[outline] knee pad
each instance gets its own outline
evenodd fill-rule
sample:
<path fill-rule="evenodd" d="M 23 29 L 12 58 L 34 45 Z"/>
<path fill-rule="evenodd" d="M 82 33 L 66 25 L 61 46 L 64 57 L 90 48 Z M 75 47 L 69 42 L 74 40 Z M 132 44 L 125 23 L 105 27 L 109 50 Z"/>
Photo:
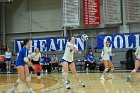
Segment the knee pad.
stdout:
<path fill-rule="evenodd" d="M 135 68 L 134 70 L 131 71 L 135 73 L 136 71 L 136 70 Z"/>
<path fill-rule="evenodd" d="M 26 81 L 31 81 L 31 80 L 30 76 L 27 76 L 26 79 Z"/>
<path fill-rule="evenodd" d="M 68 72 L 62 72 L 63 77 L 64 76 L 68 76 Z"/>
<path fill-rule="evenodd" d="M 111 71 L 114 71 L 114 68 L 112 68 Z"/>
<path fill-rule="evenodd" d="M 109 69 L 110 68 L 105 68 L 105 71 L 108 71 Z"/>
<path fill-rule="evenodd" d="M 21 83 L 22 83 L 21 79 L 18 78 L 16 82 Z"/>

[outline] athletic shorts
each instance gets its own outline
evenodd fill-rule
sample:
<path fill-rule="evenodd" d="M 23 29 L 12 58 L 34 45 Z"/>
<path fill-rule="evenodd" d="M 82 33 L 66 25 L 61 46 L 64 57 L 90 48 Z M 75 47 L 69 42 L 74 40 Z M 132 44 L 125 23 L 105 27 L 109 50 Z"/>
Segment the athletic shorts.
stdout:
<path fill-rule="evenodd" d="M 5 62 L 11 62 L 11 58 L 7 58 L 6 57 Z"/>
<path fill-rule="evenodd" d="M 105 60 L 112 61 L 112 56 L 109 56 L 109 58 L 102 58 L 102 60 Z"/>
<path fill-rule="evenodd" d="M 62 58 L 61 63 L 66 62 L 68 63 L 68 65 L 74 62 L 65 61 L 67 60 L 63 59 Z"/>
<path fill-rule="evenodd" d="M 26 63 L 18 62 L 16 62 L 16 67 L 21 66 L 25 66 Z"/>

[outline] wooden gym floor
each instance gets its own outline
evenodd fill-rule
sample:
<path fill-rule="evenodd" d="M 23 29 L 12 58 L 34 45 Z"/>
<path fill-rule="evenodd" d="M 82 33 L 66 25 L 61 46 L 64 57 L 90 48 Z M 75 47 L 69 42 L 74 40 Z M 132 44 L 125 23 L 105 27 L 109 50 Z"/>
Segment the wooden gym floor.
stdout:
<path fill-rule="evenodd" d="M 86 86 L 85 88 L 79 87 L 71 74 L 69 74 L 69 79 L 71 82 L 71 89 L 69 90 L 65 89 L 62 84 L 61 81 L 61 74 L 50 74 L 46 76 L 44 75 L 42 79 L 41 80 L 37 80 L 35 76 L 36 75 L 32 75 L 32 84 L 33 88 L 36 92 L 37 93 L 140 93 L 140 76 L 138 72 L 135 77 L 133 77 L 131 82 L 130 83 L 126 82 L 126 78 L 128 74 L 129 73 L 114 73 L 114 79 L 108 79 L 106 73 L 106 80 L 104 81 L 102 81 L 99 79 L 101 75 L 101 73 L 80 73 L 79 76 L 83 82 L 84 82 Z M 17 78 L 17 75 L 1 75 L 0 73 L 0 93 L 8 93 L 9 89 L 12 88 L 13 85 Z M 17 88 L 19 93 L 27 93 L 27 89 L 24 83 L 21 83 Z"/>

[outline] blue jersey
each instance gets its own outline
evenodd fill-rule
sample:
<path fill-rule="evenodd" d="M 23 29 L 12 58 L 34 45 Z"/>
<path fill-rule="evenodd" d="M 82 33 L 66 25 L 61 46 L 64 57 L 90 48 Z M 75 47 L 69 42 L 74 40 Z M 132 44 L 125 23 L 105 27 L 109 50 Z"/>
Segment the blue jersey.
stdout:
<path fill-rule="evenodd" d="M 25 57 L 28 57 L 28 49 L 25 45 L 20 51 L 16 61 L 16 66 L 24 66 L 26 63 L 24 60 Z"/>
<path fill-rule="evenodd" d="M 94 60 L 94 56 L 89 54 L 88 53 L 87 58 L 90 62 L 93 62 Z"/>
<path fill-rule="evenodd" d="M 51 62 L 51 58 L 49 57 L 45 58 L 47 57 L 44 58 L 44 63 L 48 64 L 49 63 Z"/>

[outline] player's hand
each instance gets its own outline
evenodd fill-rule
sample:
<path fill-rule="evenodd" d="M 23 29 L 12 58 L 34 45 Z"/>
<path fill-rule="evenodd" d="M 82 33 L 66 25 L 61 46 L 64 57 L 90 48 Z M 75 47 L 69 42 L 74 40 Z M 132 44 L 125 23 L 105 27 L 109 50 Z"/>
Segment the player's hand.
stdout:
<path fill-rule="evenodd" d="M 30 62 L 28 62 L 28 65 L 32 67 L 33 64 Z"/>
<path fill-rule="evenodd" d="M 36 68 L 33 64 L 32 67 L 33 69 L 37 69 Z"/>
<path fill-rule="evenodd" d="M 115 56 L 115 53 L 112 53 L 112 56 Z"/>

